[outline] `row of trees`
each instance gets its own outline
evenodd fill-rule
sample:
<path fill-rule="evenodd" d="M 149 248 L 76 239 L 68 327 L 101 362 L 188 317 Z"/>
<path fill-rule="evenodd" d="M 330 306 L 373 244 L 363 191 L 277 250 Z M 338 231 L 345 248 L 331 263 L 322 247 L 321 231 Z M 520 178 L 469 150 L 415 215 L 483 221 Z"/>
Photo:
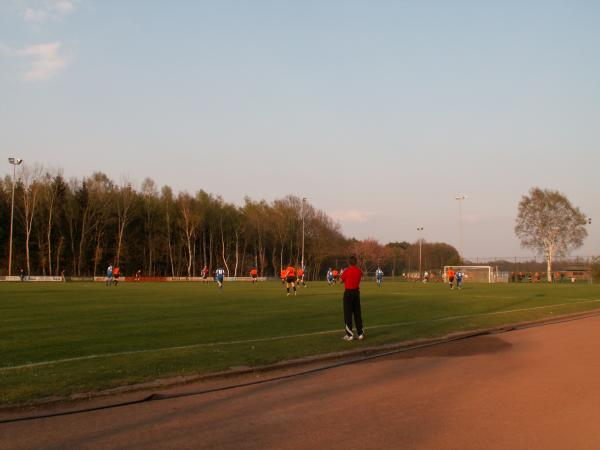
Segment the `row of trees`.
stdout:
<path fill-rule="evenodd" d="M 301 263 L 303 222 L 305 231 L 305 261 L 310 277 L 317 277 L 330 267 L 342 265 L 348 253 L 356 254 L 363 269 L 371 273 L 379 265 L 385 272 L 399 274 L 417 270 L 419 263 L 418 243 L 399 242 L 382 245 L 372 239 L 360 241 L 344 237 L 338 225 L 322 212 L 293 195 L 270 202 L 246 199 L 244 205 L 236 206 L 202 190 L 193 195 L 186 192 L 175 193 L 168 185 L 160 188 L 150 179 L 145 179 L 138 190 L 125 181 L 118 185 L 101 172 L 82 179 L 65 179 L 60 172 L 45 171 L 40 167 L 21 166 L 15 186 L 15 224 L 13 236 L 13 266 L 31 274 L 58 275 L 64 271 L 71 276 L 101 275 L 108 263 L 121 265 L 124 274 L 141 270 L 145 276 L 197 276 L 204 265 L 212 270 L 221 265 L 231 277 L 246 274 L 249 266 L 256 266 L 262 275 L 275 275 L 286 263 Z M 535 250 L 546 257 L 548 275 L 552 273 L 552 259 L 581 246 L 587 233 L 585 226 L 592 222 L 560 192 L 533 188 L 527 196 L 523 196 L 519 205 L 515 231 L 523 246 Z M 7 274 L 11 199 L 13 180 L 7 175 L 0 184 L 0 274 Z M 422 242 L 421 266 L 424 271 L 460 263 L 459 255 L 454 247 L 441 243 L 433 244 Z"/>
<path fill-rule="evenodd" d="M 405 242 L 384 246 L 373 240 L 357 241 L 343 236 L 338 225 L 322 212 L 293 195 L 270 202 L 246 199 L 242 207 L 227 203 L 220 197 L 201 190 L 193 195 L 187 192 L 175 193 L 168 185 L 160 188 L 150 179 L 145 179 L 138 189 L 126 182 L 116 183 L 101 172 L 82 179 L 65 179 L 60 172 L 50 172 L 36 166 L 21 166 L 16 181 L 13 244 L 13 275 L 21 268 L 29 274 L 83 276 L 102 275 L 108 263 L 119 264 L 126 275 L 141 269 L 144 276 L 197 276 L 205 265 L 212 271 L 221 265 L 230 276 L 245 275 L 251 266 L 256 266 L 261 274 L 269 276 L 279 273 L 280 268 L 290 262 L 300 265 L 302 254 L 302 226 L 304 217 L 305 241 L 305 263 L 311 277 L 316 277 L 330 266 L 343 264 L 349 252 L 357 253 L 364 269 L 370 271 L 379 264 L 390 274 L 417 268 L 415 247 Z M 12 177 L 6 176 L 0 183 L 0 272 L 7 275 Z M 458 258 L 457 250 L 444 244 L 442 253 L 432 244 L 425 244 L 424 258 L 439 267 Z"/>
<path fill-rule="evenodd" d="M 338 249 L 341 253 L 345 240 L 336 224 L 322 212 L 292 195 L 270 203 L 248 199 L 241 208 L 226 202 L 220 197 L 201 191 L 193 195 L 183 192 L 176 194 L 167 185 L 159 190 L 151 179 L 145 179 L 138 191 L 129 183 L 116 184 L 103 173 L 94 173 L 88 178 L 67 180 L 59 173 L 51 173 L 38 168 L 24 167 L 15 186 L 14 266 L 24 267 L 27 272 L 55 275 L 65 271 L 73 276 L 99 275 L 109 262 L 120 265 L 128 273 L 140 269 L 147 276 L 195 276 L 204 265 L 212 269 L 222 265 L 231 276 L 239 276 L 251 265 L 256 265 L 262 273 L 275 272 L 290 261 L 301 262 L 302 213 L 306 232 L 305 259 L 309 267 L 319 267 L 322 258 Z M 0 243 L 2 253 L 7 256 L 12 180 L 7 176 L 1 185 L 1 213 Z"/>

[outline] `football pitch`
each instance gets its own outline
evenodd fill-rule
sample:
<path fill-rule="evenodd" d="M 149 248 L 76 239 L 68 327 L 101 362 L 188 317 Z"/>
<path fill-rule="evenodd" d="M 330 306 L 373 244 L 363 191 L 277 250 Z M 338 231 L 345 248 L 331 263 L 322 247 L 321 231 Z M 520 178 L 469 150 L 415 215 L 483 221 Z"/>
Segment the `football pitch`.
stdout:
<path fill-rule="evenodd" d="M 214 283 L 123 283 L 116 287 L 107 287 L 102 283 L 0 283 L 0 405 L 14 405 L 58 398 L 163 378 L 223 371 L 233 367 L 263 365 L 299 357 L 399 342 L 419 338 L 438 337 L 454 332 L 488 327 L 596 309 L 600 307 L 600 285 L 480 284 L 467 285 L 460 291 L 450 291 L 446 285 L 386 281 L 380 289 L 373 282 L 364 282 L 361 291 L 366 340 L 347 343 L 342 340 L 342 286 L 329 287 L 323 282 L 310 283 L 308 288 L 299 288 L 297 297 L 286 297 L 284 288 L 277 281 L 255 284 L 227 283 L 221 292 Z"/>

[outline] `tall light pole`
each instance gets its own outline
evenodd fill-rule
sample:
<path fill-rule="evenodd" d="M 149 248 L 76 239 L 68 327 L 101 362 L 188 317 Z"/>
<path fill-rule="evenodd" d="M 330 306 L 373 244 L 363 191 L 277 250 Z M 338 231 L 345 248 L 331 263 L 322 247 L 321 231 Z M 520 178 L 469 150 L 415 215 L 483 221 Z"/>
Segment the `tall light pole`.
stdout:
<path fill-rule="evenodd" d="M 302 239 L 301 260 L 301 267 L 303 271 L 305 268 L 304 252 L 305 244 L 305 217 L 304 212 L 306 200 L 306 198 L 303 198 L 302 201 L 301 211 L 302 221 Z"/>
<path fill-rule="evenodd" d="M 462 202 L 468 198 L 466 195 L 460 195 L 455 197 L 455 198 L 458 202 L 459 208 L 459 253 L 461 264 L 463 261 L 463 235 L 462 212 Z"/>
<path fill-rule="evenodd" d="M 419 280 L 423 279 L 422 278 L 422 233 L 420 233 L 419 242 Z M 422 232 L 424 229 L 424 227 L 417 227 L 417 231 Z"/>
<path fill-rule="evenodd" d="M 592 253 L 589 259 L 589 268 L 590 272 L 589 277 L 589 283 L 592 284 L 593 282 L 593 268 L 594 258 Z M 592 222 L 592 218 L 590 217 L 587 218 L 588 225 L 590 225 L 591 227 Z"/>
<path fill-rule="evenodd" d="M 12 249 L 13 229 L 14 207 L 14 199 L 16 179 L 16 166 L 19 165 L 23 162 L 23 159 L 18 159 L 13 157 L 9 157 L 8 160 L 11 165 L 13 165 L 13 179 L 12 188 L 11 211 L 10 227 L 9 248 L 8 275 L 11 276 L 12 266 Z"/>

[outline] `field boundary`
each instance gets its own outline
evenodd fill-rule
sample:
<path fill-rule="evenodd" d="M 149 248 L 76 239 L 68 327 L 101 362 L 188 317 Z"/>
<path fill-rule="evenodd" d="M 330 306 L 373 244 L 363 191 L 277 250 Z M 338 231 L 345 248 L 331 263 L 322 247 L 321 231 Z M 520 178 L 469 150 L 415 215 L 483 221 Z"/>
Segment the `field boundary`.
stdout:
<path fill-rule="evenodd" d="M 72 362 L 131 355 L 156 352 L 156 353 L 175 350 L 184 350 L 196 348 L 208 348 L 229 345 L 249 344 L 323 335 L 338 333 L 343 333 L 343 328 L 332 330 L 326 330 L 292 335 L 276 336 L 252 339 L 190 344 L 186 345 L 136 350 L 89 355 L 45 361 L 34 362 L 20 365 L 8 366 L 0 367 L 0 373 L 16 370 L 23 370 L 32 368 L 56 365 Z M 474 314 L 467 314 L 451 316 L 447 316 L 425 320 L 400 322 L 389 324 L 382 324 L 365 327 L 365 331 L 372 329 L 392 328 L 400 326 L 412 325 L 461 319 L 482 317 L 545 309 L 580 304 L 600 302 L 600 299 L 575 299 L 578 300 L 566 303 L 540 306 L 529 308 L 523 308 Z"/>

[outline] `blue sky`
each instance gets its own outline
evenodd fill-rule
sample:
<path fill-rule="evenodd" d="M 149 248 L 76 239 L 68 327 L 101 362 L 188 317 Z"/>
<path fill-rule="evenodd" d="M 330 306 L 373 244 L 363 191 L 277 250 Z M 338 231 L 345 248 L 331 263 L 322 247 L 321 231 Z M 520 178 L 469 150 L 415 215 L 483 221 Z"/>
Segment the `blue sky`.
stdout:
<path fill-rule="evenodd" d="M 99 169 L 117 180 L 125 177 L 138 184 L 147 176 L 180 190 L 207 190 L 239 204 L 245 196 L 272 199 L 291 193 L 304 197 L 339 220 L 346 234 L 388 241 L 417 239 L 416 226 L 424 226 L 424 239 L 459 244 L 457 194 L 468 194 L 464 207 L 464 254 L 472 257 L 526 255 L 512 232 L 518 201 L 532 186 L 559 189 L 595 221 L 581 254 L 599 253 L 600 241 L 598 194 L 600 91 L 600 1 L 378 1 L 252 1 L 182 1 L 6 0 L 0 4 L 0 125 L 2 152 L 50 167 L 61 167 L 67 176 L 82 176 Z"/>

